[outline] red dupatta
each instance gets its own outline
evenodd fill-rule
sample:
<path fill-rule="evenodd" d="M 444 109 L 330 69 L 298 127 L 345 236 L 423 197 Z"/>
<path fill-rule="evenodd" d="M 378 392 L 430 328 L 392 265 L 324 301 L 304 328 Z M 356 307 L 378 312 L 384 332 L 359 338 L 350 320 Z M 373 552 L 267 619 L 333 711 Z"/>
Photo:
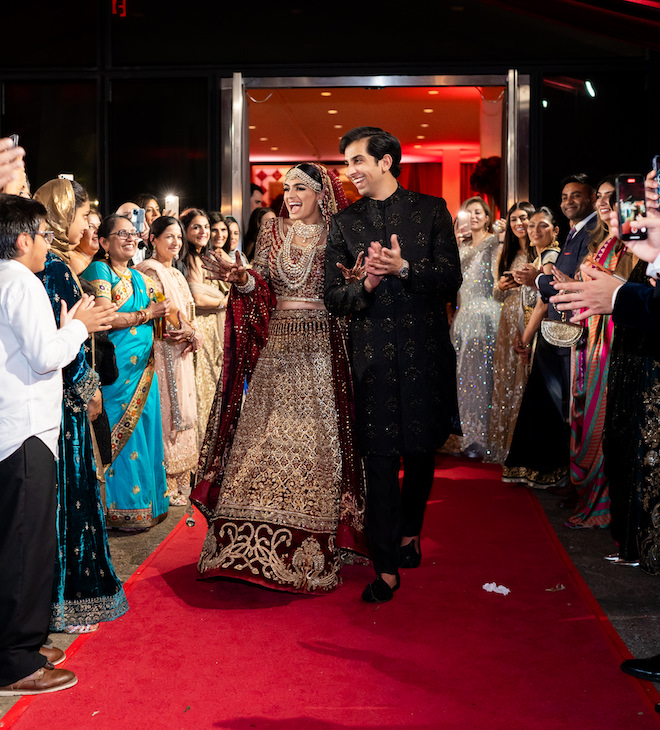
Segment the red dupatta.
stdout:
<path fill-rule="evenodd" d="M 219 493 L 241 410 L 245 381 L 249 382 L 262 348 L 266 344 L 270 315 L 276 304 L 276 298 L 269 284 L 256 271 L 250 271 L 255 281 L 255 291 L 249 295 L 242 295 L 236 291 L 236 287 L 231 287 L 226 316 L 224 350 L 222 377 L 218 384 L 198 462 L 197 480 L 190 497 L 209 522 L 218 503 Z"/>

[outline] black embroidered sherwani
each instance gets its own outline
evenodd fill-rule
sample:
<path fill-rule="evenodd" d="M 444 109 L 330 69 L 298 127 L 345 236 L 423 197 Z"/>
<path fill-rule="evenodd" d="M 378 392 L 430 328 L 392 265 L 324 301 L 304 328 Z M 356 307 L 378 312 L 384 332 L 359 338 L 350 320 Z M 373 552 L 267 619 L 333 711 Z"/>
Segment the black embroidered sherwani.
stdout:
<path fill-rule="evenodd" d="M 363 198 L 335 216 L 331 224 L 326 255 L 325 304 L 335 314 L 350 315 L 350 334 L 355 392 L 358 445 L 362 454 L 392 455 L 433 451 L 442 445 L 450 433 L 460 434 L 456 389 L 456 356 L 449 337 L 446 304 L 455 297 L 462 280 L 457 247 L 450 215 L 443 199 L 404 190 L 399 186 L 395 193 L 384 201 Z M 391 234 L 397 234 L 403 258 L 409 262 L 410 272 L 407 281 L 389 275 L 369 294 L 359 282 L 346 285 L 337 261 L 351 269 L 360 251 L 366 254 L 370 242 L 376 241 L 389 248 Z"/>
<path fill-rule="evenodd" d="M 462 279 L 452 220 L 444 200 L 399 188 L 383 202 L 365 197 L 334 217 L 330 229 L 326 253 L 325 303 L 330 312 L 350 316 L 350 340 L 355 396 L 357 445 L 365 460 L 367 479 L 367 536 L 376 573 L 398 574 L 401 536 L 415 537 L 421 533 L 424 511 L 433 480 L 435 450 L 443 444 L 450 433 L 460 434 L 456 387 L 456 356 L 449 337 L 447 303 L 454 300 Z M 397 234 L 403 258 L 409 262 L 409 278 L 387 275 L 371 293 L 366 291 L 361 281 L 346 284 L 337 262 L 350 269 L 373 240 L 389 248 L 392 234 Z M 399 489 L 400 456 L 404 465 L 403 486 Z"/>

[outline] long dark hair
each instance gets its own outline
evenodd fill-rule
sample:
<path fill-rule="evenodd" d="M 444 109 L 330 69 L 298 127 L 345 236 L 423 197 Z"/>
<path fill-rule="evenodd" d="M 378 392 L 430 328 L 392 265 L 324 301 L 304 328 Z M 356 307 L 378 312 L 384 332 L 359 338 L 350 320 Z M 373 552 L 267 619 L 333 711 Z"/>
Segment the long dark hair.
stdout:
<path fill-rule="evenodd" d="M 250 262 L 253 258 L 256 241 L 261 225 L 263 217 L 268 213 L 275 213 L 270 207 L 259 207 L 254 210 L 251 215 L 248 223 L 248 227 L 243 242 L 243 250 L 246 257 Z"/>
<path fill-rule="evenodd" d="M 527 213 L 529 219 L 534 214 L 535 210 L 534 206 L 527 201 L 521 201 L 513 204 L 508 211 L 506 220 L 507 226 L 499 262 L 498 277 L 501 278 L 505 271 L 510 271 L 513 261 L 521 248 L 519 239 L 513 232 L 511 228 L 511 216 L 517 210 L 521 210 Z M 528 246 L 528 253 L 531 253 L 531 248 Z M 530 261 L 534 259 L 530 255 Z"/>
<path fill-rule="evenodd" d="M 148 239 L 149 256 L 152 258 L 155 250 L 154 239 L 159 237 L 164 231 L 168 227 L 175 224 L 179 226 L 182 236 L 182 240 L 185 241 L 186 237 L 186 233 L 181 221 L 177 218 L 170 216 L 160 216 L 159 218 L 155 219 L 149 230 Z M 183 243 L 179 254 L 180 256 L 183 249 Z"/>
<path fill-rule="evenodd" d="M 588 253 L 595 253 L 599 247 L 609 236 L 609 226 L 603 222 L 597 212 L 597 222 L 589 238 L 588 245 Z M 609 183 L 615 189 L 609 199 L 610 208 L 613 209 L 613 205 L 615 201 L 616 179 L 614 175 L 608 175 L 599 182 L 596 188 L 596 193 L 602 184 Z"/>
<path fill-rule="evenodd" d="M 200 258 L 204 255 L 209 255 L 211 238 L 209 234 L 209 239 L 205 247 L 198 253 L 194 245 L 189 242 L 187 234 L 187 230 L 194 218 L 198 216 L 205 217 L 211 226 L 207 213 L 201 209 L 193 208 L 186 211 L 179 219 L 184 231 L 183 241 L 184 241 L 180 254 L 180 262 L 185 268 L 184 274 L 189 270 L 191 262 L 193 258 Z"/>
<path fill-rule="evenodd" d="M 234 216 L 229 215 L 225 217 L 225 223 L 227 227 L 228 232 L 228 236 L 226 241 L 223 247 L 223 251 L 228 254 L 232 253 L 231 252 L 231 232 L 229 227 L 231 223 L 235 223 L 239 230 L 239 237 L 240 235 L 240 225 Z"/>

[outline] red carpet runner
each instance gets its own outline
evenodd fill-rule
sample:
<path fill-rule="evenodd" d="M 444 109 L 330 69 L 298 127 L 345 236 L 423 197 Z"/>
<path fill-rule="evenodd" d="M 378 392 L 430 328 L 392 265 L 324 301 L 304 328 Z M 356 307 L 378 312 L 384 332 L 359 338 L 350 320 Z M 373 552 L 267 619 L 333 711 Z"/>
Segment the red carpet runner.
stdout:
<path fill-rule="evenodd" d="M 297 597 L 231 581 L 197 582 L 195 565 L 205 531 L 201 517 L 192 531 L 181 524 L 130 581 L 129 614 L 80 639 L 70 649 L 66 666 L 78 673 L 79 684 L 71 690 L 19 702 L 0 723 L 15 730 L 98 728 L 275 730 L 361 728 L 396 729 L 658 728 L 660 724 L 652 704 L 659 699 L 652 686 L 622 674 L 618 663 L 629 655 L 555 539 L 536 499 L 524 489 L 501 484 L 497 467 L 465 464 L 448 457 L 439 462 L 425 527 L 422 567 L 402 572 L 402 586 L 392 602 L 374 608 L 358 599 L 372 572 L 368 566 L 345 566 L 344 585 L 327 597 Z M 481 587 L 491 581 L 511 589 L 508 596 L 485 592 Z"/>

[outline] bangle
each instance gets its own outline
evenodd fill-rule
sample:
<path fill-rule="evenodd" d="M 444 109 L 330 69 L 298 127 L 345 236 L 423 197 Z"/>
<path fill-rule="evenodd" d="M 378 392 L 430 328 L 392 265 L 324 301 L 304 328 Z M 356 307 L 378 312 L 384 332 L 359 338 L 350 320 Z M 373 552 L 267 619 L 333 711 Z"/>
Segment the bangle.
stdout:
<path fill-rule="evenodd" d="M 248 274 L 248 278 L 246 283 L 244 285 L 240 285 L 235 283 L 234 285 L 239 293 L 246 294 L 251 293 L 255 288 L 255 281 L 254 277 L 253 277 Z"/>
<path fill-rule="evenodd" d="M 192 328 L 190 334 L 186 339 L 187 342 L 191 343 L 194 339 L 196 335 L 196 332 L 194 328 Z"/>
<path fill-rule="evenodd" d="M 142 318 L 142 324 L 146 323 L 148 321 L 149 315 L 147 308 L 140 310 L 141 320 Z"/>

